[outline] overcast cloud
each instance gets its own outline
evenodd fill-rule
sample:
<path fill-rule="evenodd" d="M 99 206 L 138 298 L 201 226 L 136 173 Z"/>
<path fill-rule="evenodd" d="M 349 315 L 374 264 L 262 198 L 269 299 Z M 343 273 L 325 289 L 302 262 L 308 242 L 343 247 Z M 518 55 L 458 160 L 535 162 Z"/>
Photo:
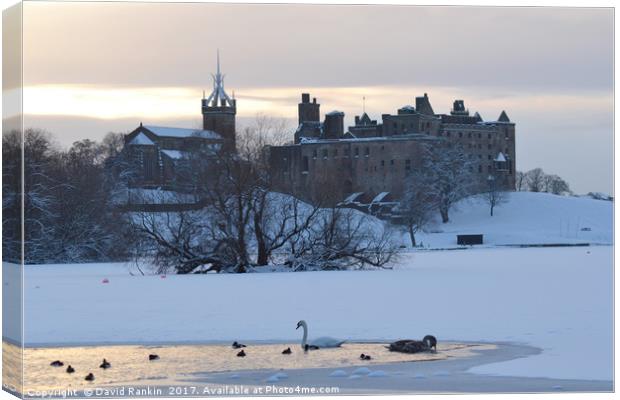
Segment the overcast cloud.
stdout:
<path fill-rule="evenodd" d="M 235 91 L 241 124 L 258 112 L 295 119 L 299 93 L 310 90 L 322 104 L 322 112 L 338 109 L 345 111 L 349 123 L 362 110 L 361 96 L 367 96 L 366 109 L 374 119 L 414 101 L 414 97 L 427 91 L 436 112 L 448 112 L 455 97 L 464 99 L 471 111 L 479 111 L 486 120 L 495 120 L 503 108 L 517 125 L 517 169 L 524 170 L 538 166 L 565 177 L 576 191 L 612 191 L 613 147 L 613 11 L 609 9 L 429 7 L 397 6 L 248 5 L 117 3 L 29 3 L 25 5 L 24 69 L 26 125 L 50 129 L 64 145 L 82 137 L 99 138 L 108 131 L 129 131 L 141 122 L 195 126 L 200 122 L 199 99 L 203 89 L 210 90 L 216 49 L 220 48 L 228 93 Z"/>

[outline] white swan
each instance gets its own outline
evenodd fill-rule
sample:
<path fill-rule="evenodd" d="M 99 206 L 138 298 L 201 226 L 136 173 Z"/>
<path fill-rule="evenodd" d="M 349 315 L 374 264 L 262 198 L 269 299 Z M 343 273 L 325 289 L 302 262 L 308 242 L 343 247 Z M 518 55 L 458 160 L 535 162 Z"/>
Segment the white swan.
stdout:
<path fill-rule="evenodd" d="M 321 337 L 314 340 L 309 343 L 307 343 L 308 327 L 306 321 L 302 320 L 298 322 L 296 330 L 300 328 L 298 327 L 303 327 L 304 332 L 301 344 L 302 349 L 305 349 L 307 344 L 310 348 L 311 347 L 322 348 L 330 348 L 339 347 L 346 341 L 329 337 Z"/>

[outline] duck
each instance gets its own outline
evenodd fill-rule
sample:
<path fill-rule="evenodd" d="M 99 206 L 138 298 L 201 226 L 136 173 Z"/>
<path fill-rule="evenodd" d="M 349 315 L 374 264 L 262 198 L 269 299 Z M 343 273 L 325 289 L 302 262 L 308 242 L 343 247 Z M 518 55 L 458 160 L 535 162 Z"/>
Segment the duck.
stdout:
<path fill-rule="evenodd" d="M 158 360 L 159 358 L 159 356 L 155 354 L 149 354 L 149 361 Z"/>
<path fill-rule="evenodd" d="M 436 347 L 437 340 L 431 335 L 426 335 L 422 341 L 414 340 L 406 339 L 408 340 L 401 340 L 391 343 L 388 348 L 390 351 L 406 353 L 415 353 L 422 352 L 431 351 L 433 347 L 437 348 Z"/>
<path fill-rule="evenodd" d="M 104 358 L 100 366 L 99 367 L 103 369 L 106 369 L 111 367 L 111 364 Z"/>
<path fill-rule="evenodd" d="M 51 361 L 50 366 L 56 367 L 60 367 L 65 365 L 64 364 L 63 362 L 59 360 L 56 360 L 52 362 Z"/>
<path fill-rule="evenodd" d="M 245 351 L 243 350 L 241 350 L 241 351 L 237 353 L 237 357 L 245 357 L 246 355 Z"/>
<path fill-rule="evenodd" d="M 307 343 L 308 330 L 308 326 L 305 320 L 300 320 L 297 324 L 296 330 L 302 327 L 304 332 L 301 344 L 302 349 L 306 350 L 306 345 L 308 345 L 310 349 L 316 350 L 320 348 L 332 348 L 339 347 L 346 341 L 330 337 L 322 337 L 315 339 L 309 343 Z"/>
<path fill-rule="evenodd" d="M 360 355 L 360 359 L 363 360 L 370 360 L 373 358 L 369 355 L 367 355 L 363 353 Z"/>
<path fill-rule="evenodd" d="M 86 381 L 94 381 L 95 379 L 94 375 L 91 373 L 89 373 L 85 378 Z"/>
<path fill-rule="evenodd" d="M 281 352 L 283 353 L 281 354 L 292 354 L 292 351 L 290 347 L 289 347 Z"/>
<path fill-rule="evenodd" d="M 238 349 L 247 347 L 246 345 L 238 343 L 236 340 L 235 342 L 233 342 L 232 346 L 234 349 Z"/>
<path fill-rule="evenodd" d="M 69 365 L 66 370 L 67 373 L 74 373 L 75 371 L 75 369 L 70 365 Z"/>

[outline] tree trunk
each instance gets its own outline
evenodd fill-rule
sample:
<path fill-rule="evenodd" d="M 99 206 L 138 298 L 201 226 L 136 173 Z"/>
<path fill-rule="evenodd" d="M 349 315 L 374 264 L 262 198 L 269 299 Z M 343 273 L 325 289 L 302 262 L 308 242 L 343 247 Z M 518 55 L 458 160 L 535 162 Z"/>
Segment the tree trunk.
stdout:
<path fill-rule="evenodd" d="M 449 222 L 448 208 L 444 206 L 441 206 L 440 209 L 440 213 L 442 218 L 442 222 L 445 223 Z"/>
<path fill-rule="evenodd" d="M 412 227 L 410 225 L 409 228 L 409 233 L 412 247 L 416 247 L 417 243 L 416 245 L 415 233 Z"/>
<path fill-rule="evenodd" d="M 264 238 L 261 227 L 260 218 L 255 215 L 254 222 L 254 227 L 255 235 L 257 243 L 257 252 L 258 250 L 256 265 L 263 266 L 267 265 L 269 260 L 269 256 Z"/>
<path fill-rule="evenodd" d="M 493 216 L 494 209 L 494 205 L 492 202 L 490 209 L 490 215 Z"/>

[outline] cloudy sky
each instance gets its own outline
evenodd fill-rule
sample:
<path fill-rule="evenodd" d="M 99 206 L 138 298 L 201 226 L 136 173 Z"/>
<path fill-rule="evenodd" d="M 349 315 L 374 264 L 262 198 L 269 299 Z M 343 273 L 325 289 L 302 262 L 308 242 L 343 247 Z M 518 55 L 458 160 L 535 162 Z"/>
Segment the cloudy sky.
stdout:
<path fill-rule="evenodd" d="M 26 3 L 24 11 L 24 98 L 25 126 L 49 129 L 64 146 L 80 138 L 101 138 L 107 131 L 130 131 L 140 122 L 187 127 L 200 127 L 200 100 L 203 89 L 209 92 L 216 51 L 220 49 L 227 91 L 237 97 L 239 124 L 248 123 L 259 113 L 290 119 L 293 126 L 301 91 L 308 91 L 319 99 L 322 113 L 337 109 L 345 112 L 347 124 L 362 111 L 362 97 L 366 97 L 366 111 L 374 118 L 415 102 L 414 97 L 428 92 L 435 112 L 448 113 L 454 99 L 463 99 L 471 112 L 478 111 L 485 120 L 495 120 L 504 108 L 517 128 L 517 168 L 524 171 L 538 166 L 566 178 L 576 192 L 612 191 L 613 145 L 613 11 L 609 9 L 287 5 L 263 5 L 151 3 Z"/>

